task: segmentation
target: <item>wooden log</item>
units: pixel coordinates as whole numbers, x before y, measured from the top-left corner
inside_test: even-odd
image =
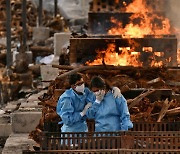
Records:
[[[175,115],[180,114],[180,107],[176,107],[178,108],[171,109],[166,112],[166,114],[172,116],[170,115]]]
[[[148,91],[143,93],[136,97],[137,98],[127,100],[128,105],[129,103],[128,107],[129,109],[133,107],[139,103],[142,99],[155,91],[155,89],[151,90],[153,89],[149,89]]]
[[[55,68],[56,68],[64,70],[71,70],[75,69],[75,67],[67,65],[57,65],[53,64],[52,67]]]
[[[180,107],[178,107],[173,109],[167,110],[166,114],[169,115],[175,115],[180,113]],[[156,116],[160,114],[158,113],[153,113],[155,114],[151,114],[151,116]]]
[[[79,68],[87,68],[87,70],[94,70],[94,68],[99,69],[97,70],[102,69],[102,70],[106,68],[109,70],[122,70],[127,69],[131,69],[134,67],[128,66],[124,67],[126,66],[121,66],[107,65],[101,65],[87,66],[78,66],[78,67],[67,65],[59,65],[53,64],[52,67],[62,69],[71,70]]]
[[[98,70],[94,69],[92,70],[87,70],[86,73],[89,74],[97,75],[101,74],[101,76],[103,75],[107,75],[110,76],[108,75],[114,76],[118,74],[121,74],[121,69],[117,70]]]
[[[28,67],[29,69],[30,70],[31,70],[34,75],[39,76],[40,76],[40,64],[35,64],[37,65],[32,65]]]
[[[152,84],[156,84],[161,82],[161,83],[165,84],[165,80],[164,82],[160,77],[157,78],[147,82],[147,84],[152,85]]]
[[[169,102],[168,99],[166,99],[163,104],[163,106],[159,114],[157,122],[161,122],[161,121],[165,115],[169,107],[173,101],[173,100]]]
[[[31,46],[30,49],[32,52],[40,52],[53,53],[53,49],[46,46]]]
[[[166,81],[166,85],[173,86],[180,86],[180,82],[172,81]]]
[[[86,71],[87,72],[98,72],[100,70],[112,71],[113,70],[120,71],[119,73],[123,74],[127,74],[129,76],[136,76],[137,80],[139,78],[156,78],[160,75],[163,75],[161,74],[163,70],[165,71],[167,71],[162,68],[158,68],[142,67],[144,68],[140,67],[125,66],[121,66],[105,65],[96,65],[92,66],[81,66],[72,70],[61,75],[57,77],[57,79],[61,79],[65,77],[74,73]],[[68,67],[66,68],[70,69],[73,67]],[[61,68],[63,68],[63,66],[58,67]]]
[[[49,112],[45,114],[45,121],[51,121],[59,118],[59,114],[58,116],[55,110],[54,112]]]
[[[118,69],[122,70],[126,70],[131,69],[131,70],[136,69],[138,69],[130,66],[128,67],[124,66],[120,66],[106,65],[95,65],[93,66],[82,66],[78,68],[76,68],[70,71],[60,75],[60,76],[57,77],[57,79],[61,79],[69,75],[79,72],[81,72],[89,70],[95,70],[93,69],[100,70],[120,70]]]
[[[78,72],[82,72],[89,69],[99,69],[97,68],[101,69],[105,67],[103,65],[101,66],[83,66],[72,70],[68,72],[66,72],[57,77],[56,79],[61,79],[69,75],[71,75]]]
[[[20,81],[8,81],[7,79],[3,78],[3,80],[1,82],[1,87],[0,85],[1,91],[0,90],[1,98],[1,102],[6,103],[8,101],[13,100],[18,97],[17,96],[17,95],[21,88],[22,84],[22,82]]]

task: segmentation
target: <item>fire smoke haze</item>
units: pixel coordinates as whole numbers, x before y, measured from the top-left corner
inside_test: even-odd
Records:
[[[170,20],[172,24],[173,28],[174,27],[176,31],[175,33],[178,39],[178,48],[180,48],[180,11],[179,13],[180,7],[179,9],[180,5],[180,0],[169,0],[169,4],[166,5],[168,5],[166,11],[167,16]]]
[[[167,10],[166,12],[167,16],[170,20],[172,24],[172,25],[175,29],[175,35],[177,36],[178,42],[178,51],[177,55],[178,53],[177,58],[179,66],[180,64],[180,15],[179,10],[180,4],[180,0],[169,0],[168,9],[165,10]]]

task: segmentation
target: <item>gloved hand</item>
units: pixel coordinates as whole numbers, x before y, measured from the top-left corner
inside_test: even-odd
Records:
[[[112,87],[112,91],[114,98],[120,98],[122,94],[121,95],[121,90],[117,87]]]
[[[103,99],[105,94],[105,90],[100,90],[94,93],[96,97],[96,101],[94,102],[100,103]]]
[[[92,103],[87,103],[89,104],[86,104],[82,112],[80,112],[80,115],[83,116],[85,115],[87,111],[92,105]]]

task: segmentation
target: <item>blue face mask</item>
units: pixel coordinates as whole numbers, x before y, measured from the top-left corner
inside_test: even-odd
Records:
[[[85,86],[84,82],[82,85],[78,86],[76,86],[75,90],[78,92],[84,93]]]

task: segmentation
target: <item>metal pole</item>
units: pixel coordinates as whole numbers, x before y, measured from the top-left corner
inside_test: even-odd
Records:
[[[26,0],[22,0],[22,23],[23,31],[22,40],[23,38],[22,43],[22,50],[20,51],[25,52],[26,51],[26,47],[27,37],[27,29],[26,24],[27,20],[26,22],[27,17],[26,8]]]
[[[57,0],[54,0],[54,17],[58,16],[57,15]]]
[[[42,12],[43,0],[39,0],[39,7],[38,12],[39,10],[39,17],[38,15],[39,19],[39,26],[42,26]]]
[[[7,28],[6,32],[7,42],[6,41],[7,45],[7,50],[6,61],[7,69],[11,69],[10,68],[12,64],[12,60],[11,47],[11,5],[10,1],[12,0],[6,0],[6,11],[7,15],[6,28]]]

